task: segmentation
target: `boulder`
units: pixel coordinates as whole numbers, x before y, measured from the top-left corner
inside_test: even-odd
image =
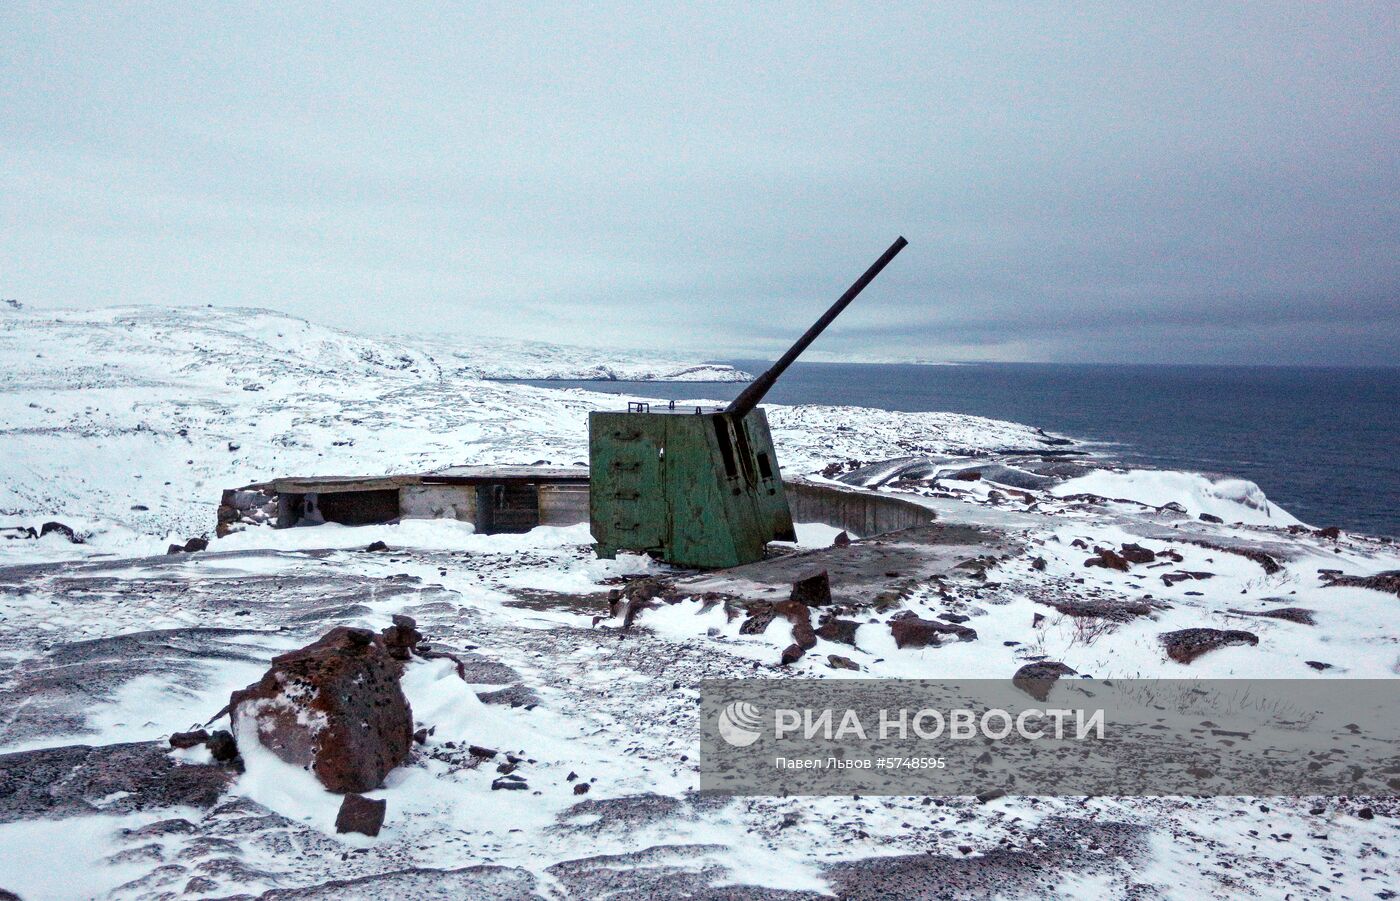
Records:
[[[1099,567],[1124,572],[1130,571],[1130,563],[1122,556],[1108,548],[1096,548],[1096,556],[1088,559],[1084,562],[1084,567]]]
[[[851,539],[849,533],[843,530],[835,536],[832,546],[836,548],[843,548],[848,547],[851,543]]]
[[[358,794],[352,793],[346,795],[339,810],[335,824],[337,833],[357,832],[371,837],[378,836],[384,821],[387,805],[386,800],[373,800]]]
[[[1199,513],[1199,519],[1204,522],[1216,524],[1223,524],[1224,520],[1220,517],[1209,513]]]
[[[832,654],[827,657],[829,667],[833,669],[843,669],[848,670],[857,671],[861,668],[857,663],[846,657]]]
[[[790,596],[790,600],[801,603],[809,607],[813,607],[829,605],[832,600],[828,574],[825,569],[811,576],[801,579],[793,584]]]
[[[207,747],[215,761],[223,763],[231,762],[240,758],[236,743],[231,732],[227,730],[217,730],[209,736],[206,742]]]
[[[1221,647],[1246,645],[1255,646],[1259,640],[1256,634],[1241,630],[1221,630],[1210,628],[1190,628],[1162,634],[1158,638],[1164,646],[1169,657],[1179,663],[1188,664],[1204,654]]]
[[[780,659],[780,665],[785,666],[792,664],[803,657],[806,651],[798,645],[794,643],[786,648],[783,652]]]
[[[42,524],[39,531],[39,537],[41,538],[50,534],[57,534],[64,538],[71,543],[78,544],[84,543],[84,539],[79,535],[70,527],[60,522],[54,521],[50,521]]]
[[[1316,534],[1323,538],[1331,540],[1339,540],[1341,533],[1340,527],[1330,526],[1318,530]]]
[[[191,553],[203,551],[207,549],[209,543],[207,538],[201,537],[192,537],[184,544],[183,549],[186,553]]]
[[[1134,543],[1127,543],[1122,545],[1118,554],[1130,564],[1144,564],[1154,562],[1158,554],[1151,550]]]
[[[422,634],[416,627],[416,622],[412,617],[397,614],[392,616],[392,625],[382,631],[383,641],[391,656],[401,660],[408,660],[423,638]]]
[[[256,734],[263,745],[285,762],[311,770],[328,790],[340,793],[363,792],[378,789],[387,773],[406,759],[412,745],[413,721],[411,710],[399,684],[401,665],[391,654],[382,637],[366,629],[337,627],[309,646],[274,658],[268,672],[257,682],[233,694],[229,704],[236,732]]]
[[[791,600],[773,605],[773,609],[776,614],[784,616],[791,624],[794,643],[805,651],[814,647],[816,643],[816,636],[811,624],[811,616],[809,608],[799,601]]]
[[[1062,676],[1078,675],[1076,671],[1061,662],[1043,661],[1024,665],[1013,675],[1012,681],[1015,686],[1040,702],[1045,702],[1054,683]]]
[[[891,618],[889,625],[898,648],[910,648],[937,647],[952,641],[972,641],[978,638],[976,631],[965,626],[923,619],[911,612],[906,612]]]
[[[855,635],[861,624],[851,620],[832,618],[822,624],[815,632],[816,636],[828,641],[855,646]]]
[[[210,735],[205,729],[192,730],[194,731],[172,733],[169,739],[171,747],[177,749],[186,749],[205,744],[209,741]]]

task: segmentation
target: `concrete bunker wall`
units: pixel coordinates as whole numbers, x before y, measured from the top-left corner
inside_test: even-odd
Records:
[[[915,502],[884,494],[852,488],[842,488],[796,480],[787,480],[785,487],[794,522],[822,522],[845,530],[859,537],[866,537],[929,523],[937,516],[934,511]]]

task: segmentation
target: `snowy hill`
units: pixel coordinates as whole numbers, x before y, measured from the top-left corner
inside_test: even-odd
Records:
[[[127,307],[90,311],[0,311],[0,426],[7,447],[0,460],[0,525],[37,525],[55,518],[94,536],[86,548],[45,541],[43,550],[62,556],[91,552],[161,552],[169,541],[209,532],[221,489],[287,474],[380,474],[486,462],[586,462],[586,413],[622,403],[616,395],[556,391],[480,379],[480,374],[577,377],[587,362],[578,349],[484,341],[481,351],[430,340],[366,338],[260,309]],[[889,413],[811,407],[774,415],[780,439],[792,444],[782,463],[793,473],[819,468],[835,456],[860,452],[866,459],[884,454],[893,422]],[[972,417],[918,413],[900,427],[934,451],[956,446],[988,449],[1035,442],[1034,429]],[[673,376],[699,367],[621,360],[594,365],[627,378]],[[879,427],[852,432],[853,415]],[[22,552],[14,542],[0,542],[0,555]]]

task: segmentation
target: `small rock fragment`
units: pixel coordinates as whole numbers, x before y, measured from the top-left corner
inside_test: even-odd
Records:
[[[233,736],[228,730],[218,730],[209,735],[206,744],[214,760],[221,762],[231,762],[239,756],[237,746]]]
[[[346,795],[340,808],[335,824],[337,833],[356,832],[375,838],[380,832],[384,821],[387,805],[385,800],[371,800],[359,794],[352,793]]]
[[[169,738],[169,742],[172,748],[185,749],[208,743],[211,735],[204,729],[193,730],[193,731],[173,733]]]

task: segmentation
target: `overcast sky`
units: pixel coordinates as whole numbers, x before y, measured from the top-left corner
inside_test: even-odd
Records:
[[[900,233],[911,245],[813,349],[833,357],[1400,365],[1400,4],[976,4],[877,12],[872,4],[738,7],[598,6],[341,6],[336,13],[250,4],[0,3],[0,295],[37,307],[208,304],[270,307],[353,330],[479,332],[617,347],[659,347],[717,357],[777,354]]]

